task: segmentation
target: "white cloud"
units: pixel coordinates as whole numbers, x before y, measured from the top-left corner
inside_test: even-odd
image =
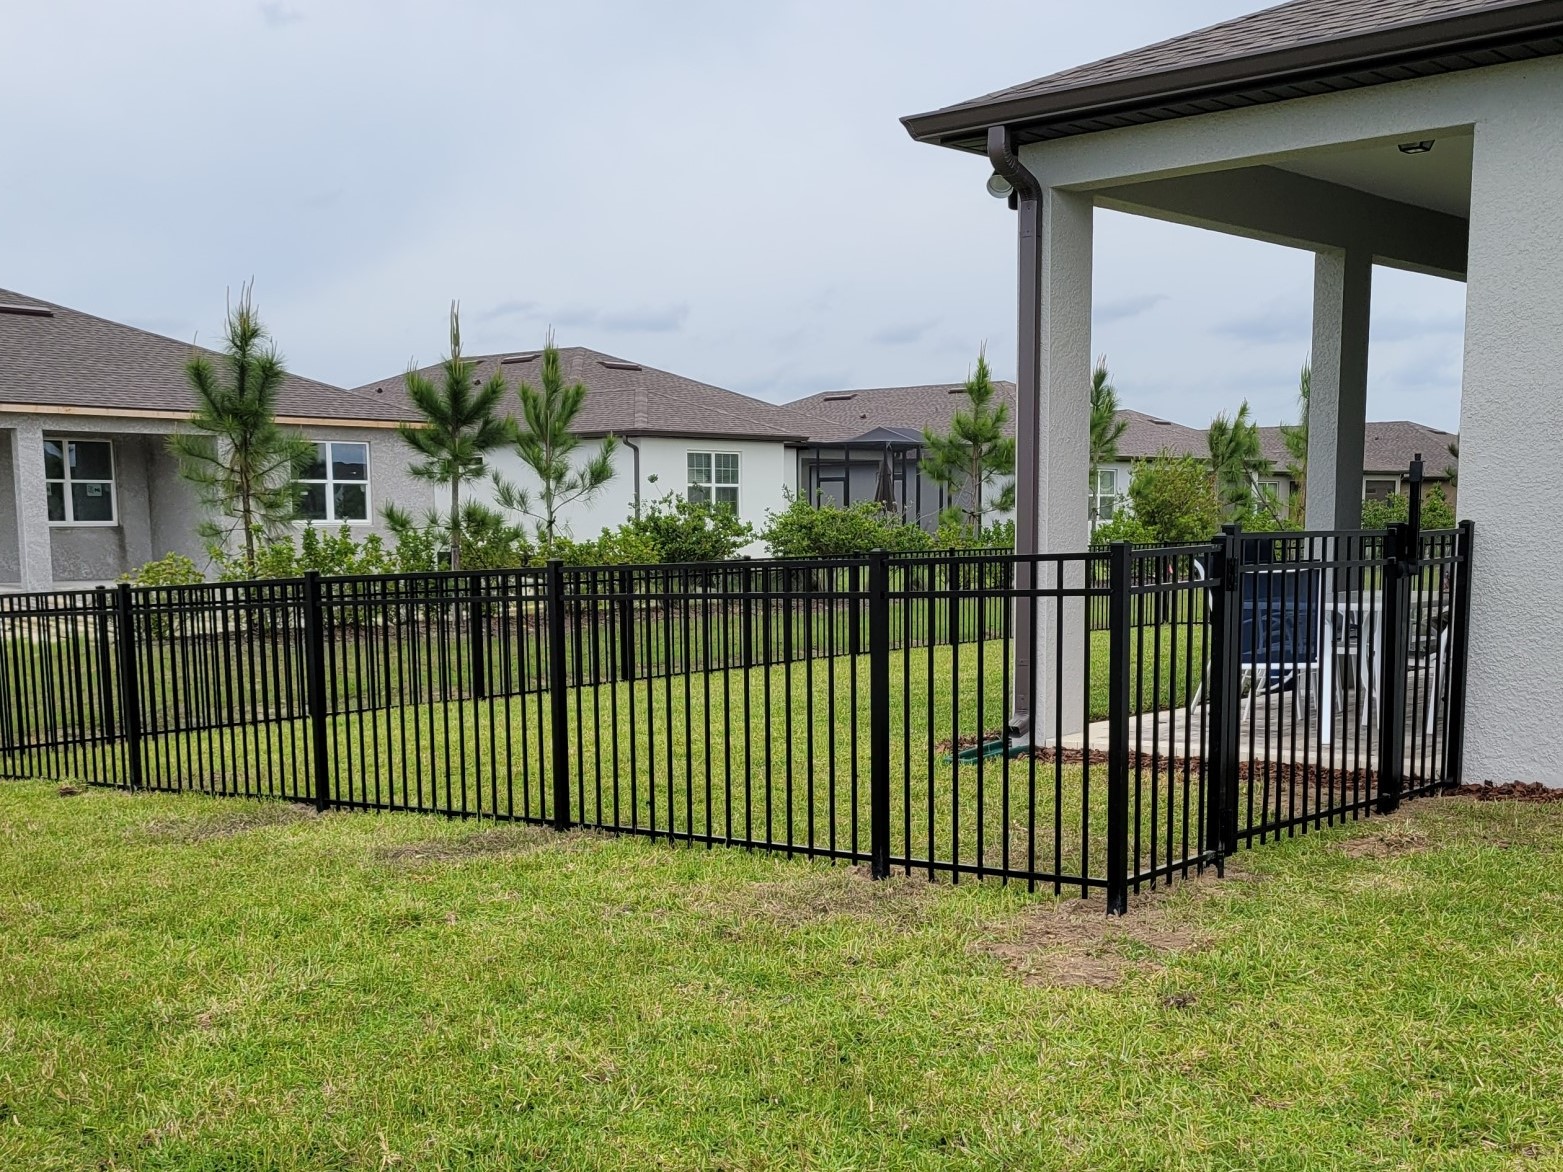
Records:
[[[307,7],[276,0],[252,8],[179,0],[94,8],[91,22],[65,1],[17,8],[0,45],[0,75],[36,100],[4,129],[5,156],[29,160],[0,186],[0,246],[8,286],[109,316],[190,323],[214,337],[226,289],[254,274],[259,304],[295,370],[351,386],[443,352],[449,300],[469,305],[470,348],[533,347],[551,320],[569,340],[780,400],[835,386],[960,380],[984,341],[999,376],[1014,374],[1014,214],[984,193],[985,160],[912,143],[896,119],[1260,7],[1263,0],[1113,0],[1111,21],[1091,6],[972,0],[954,22],[943,0],[873,0],[831,7],[808,2],[516,5],[467,0],[431,5],[346,0]],[[1199,424],[1246,394],[1264,419],[1288,412],[1306,342],[1312,266],[1303,253],[1105,212],[1098,218],[1095,350],[1108,352],[1126,403]],[[1458,407],[1449,290],[1393,283],[1373,372],[1388,397],[1416,385],[1418,417],[1449,427]],[[1256,313],[1276,306],[1271,327],[1238,339],[1217,330]],[[287,35],[256,35],[260,22]]]

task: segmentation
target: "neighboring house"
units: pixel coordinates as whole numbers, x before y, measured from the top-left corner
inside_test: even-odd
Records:
[[[204,565],[207,556],[196,531],[202,515],[194,491],[179,475],[166,437],[187,424],[196,403],[183,368],[195,348],[187,343],[6,290],[0,290],[0,427],[10,430],[10,444],[0,444],[0,583],[35,590],[57,585],[102,583],[169,552],[184,553]],[[279,418],[319,444],[320,456],[303,499],[316,521],[371,529],[386,500],[427,500],[430,489],[408,477],[405,450],[393,429],[399,414],[390,403],[290,374],[279,395]]]
[[[815,504],[831,503],[845,507],[874,499],[899,513],[904,520],[936,529],[942,510],[958,501],[922,470],[924,430],[947,431],[955,411],[966,405],[963,383],[823,392],[793,401],[788,406],[814,420],[806,442],[797,450],[796,484],[798,493]],[[1013,434],[1013,384],[995,383],[999,398],[1012,404],[1008,433]]]
[[[784,508],[786,490],[795,482],[791,445],[802,442],[817,422],[789,409],[631,361],[580,347],[559,350],[566,383],[581,382],[589,389],[573,430],[584,439],[594,442],[611,433],[621,441],[615,460],[615,476],[589,503],[570,506],[562,516],[564,531],[580,538],[595,537],[603,528],[617,526],[646,504],[669,495],[726,505],[759,528],[769,512]],[[536,387],[540,380],[540,350],[474,357],[476,382],[486,381],[497,369],[512,387],[524,381]],[[401,372],[358,388],[352,393],[381,403],[400,416],[410,413]],[[488,465],[517,486],[536,489],[536,479],[512,451],[490,454]],[[469,498],[493,502],[493,491],[486,478],[467,487]],[[439,368],[431,365],[421,372],[438,383]],[[505,409],[519,417],[519,399],[512,397]]]
[[[788,404],[819,421],[797,453],[798,490],[814,501],[848,505],[865,500],[881,499],[907,519],[932,528],[949,500],[944,490],[919,470],[924,429],[944,433],[962,402],[963,383],[822,392]],[[1454,494],[1448,475],[1456,461],[1447,452],[1456,436],[1412,421],[1367,422],[1362,499],[1381,499],[1401,490],[1414,455],[1422,453],[1428,482],[1443,482],[1452,505]],[[1126,496],[1136,462],[1162,454],[1208,458],[1207,432],[1134,410],[1122,410],[1117,417],[1127,425],[1118,442],[1118,460],[1101,465],[1089,490],[1095,517],[1110,519]],[[1262,482],[1286,509],[1296,489],[1286,470],[1290,462],[1279,427],[1260,427],[1261,449],[1273,470]],[[997,381],[998,398],[1010,407],[1007,431],[1014,435],[1014,383]]]

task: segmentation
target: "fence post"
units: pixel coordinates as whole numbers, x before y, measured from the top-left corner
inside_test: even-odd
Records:
[[[1205,681],[1207,712],[1207,751],[1209,755],[1206,802],[1206,848],[1214,854],[1219,870],[1226,856],[1236,851],[1239,783],[1240,717],[1242,671],[1239,662],[1241,635],[1240,577],[1241,569],[1240,544],[1233,533],[1225,530],[1214,539],[1215,549],[1209,568],[1209,680]]]
[[[330,786],[328,745],[327,694],[324,608],[322,603],[319,571],[309,571],[305,573],[303,587],[307,709],[310,720],[313,787],[317,812],[324,812],[330,805]]]
[[[750,560],[747,556],[743,559],[742,573],[741,610],[742,632],[741,644],[742,648],[742,665],[745,670],[751,669],[754,665],[753,596],[754,591],[753,570]]]
[[[890,780],[891,756],[890,733],[890,626],[888,560],[884,550],[876,550],[869,555],[869,595],[868,599],[870,720],[869,724],[870,774],[870,861],[872,878],[887,879],[890,874]]]
[[[471,573],[467,576],[468,594],[468,630],[470,682],[471,694],[476,699],[485,699],[488,694],[487,648],[488,625],[486,608],[483,603],[481,574]]]
[[[1388,529],[1380,621],[1383,637],[1381,705],[1379,737],[1379,781],[1377,807],[1379,813],[1389,813],[1398,808],[1404,781],[1404,760],[1409,642],[1408,637],[1410,572],[1408,563],[1413,556],[1414,531],[1408,523],[1393,523]]]
[[[548,634],[552,792],[553,796],[553,828],[566,831],[571,825],[568,766],[568,724],[566,634],[563,562],[558,558],[548,560],[546,568],[546,610]]]
[[[632,570],[628,566],[618,569],[616,609],[618,630],[619,678],[621,682],[631,682],[635,677],[635,655],[634,602],[633,598],[634,578]]]
[[[114,696],[113,653],[111,638],[110,617],[114,609],[106,587],[98,585],[95,589],[95,608],[96,654],[102,734],[106,744],[111,744],[117,737]]]
[[[1452,786],[1463,782],[1463,751],[1465,735],[1466,678],[1469,662],[1472,561],[1474,538],[1474,524],[1469,520],[1458,523],[1453,605],[1447,666],[1448,678],[1448,696],[1446,710],[1444,781]]]
[[[116,592],[116,625],[121,711],[125,734],[129,789],[134,790],[143,788],[143,737],[133,611],[133,596],[129,584],[120,583]]]
[[[1113,542],[1109,548],[1109,727],[1106,877],[1107,913],[1111,916],[1125,915],[1128,909],[1129,868],[1129,744],[1131,592],[1131,546],[1126,542]]]

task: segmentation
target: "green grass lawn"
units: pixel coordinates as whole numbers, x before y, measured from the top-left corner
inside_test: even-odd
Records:
[[[1053,901],[990,885],[875,884],[850,869],[753,854],[398,815],[312,814],[281,804],[99,791],[64,798],[44,782],[0,785],[0,1169],[1027,1168],[1542,1168],[1563,1164],[1563,808],[1438,799],[1409,804],[1399,815],[1246,853],[1238,877],[1187,885],[1110,925],[1097,902]]]

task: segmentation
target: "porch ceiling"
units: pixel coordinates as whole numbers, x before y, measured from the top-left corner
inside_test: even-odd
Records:
[[[1112,186],[1095,192],[1098,206],[1297,247],[1365,250],[1382,265],[1463,280],[1466,272],[1472,143],[1468,130],[1426,134],[1435,144],[1431,152],[1407,154],[1394,142],[1373,142],[1270,158],[1253,164]]]

